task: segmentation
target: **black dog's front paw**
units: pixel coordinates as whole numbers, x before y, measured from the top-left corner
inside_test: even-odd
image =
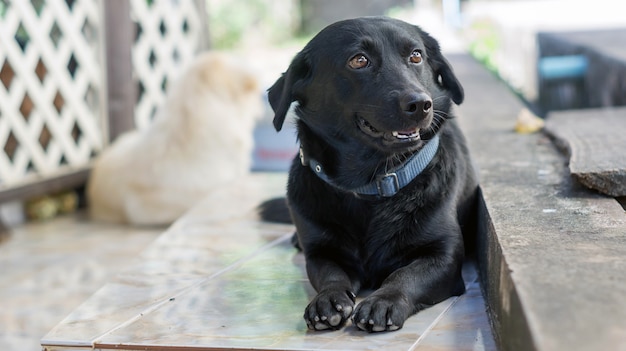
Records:
[[[323,290],[312,300],[305,310],[304,317],[309,329],[313,330],[340,329],[352,314],[355,302],[355,294],[350,291],[342,290]]]
[[[393,331],[400,329],[403,325],[405,321],[412,313],[413,309],[405,296],[401,294],[385,294],[376,292],[359,303],[352,318],[353,322],[359,329],[370,332]]]

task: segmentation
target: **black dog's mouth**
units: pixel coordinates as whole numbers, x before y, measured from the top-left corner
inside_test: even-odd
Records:
[[[421,139],[420,134],[420,129],[416,127],[412,129],[407,130],[395,131],[381,131],[374,127],[367,121],[361,117],[357,117],[357,124],[360,130],[365,134],[375,139],[382,139],[385,143],[398,144],[413,143],[418,141]]]

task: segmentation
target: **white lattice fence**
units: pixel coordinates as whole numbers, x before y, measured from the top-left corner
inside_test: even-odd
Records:
[[[101,94],[103,87],[98,32],[100,28],[99,4],[97,0],[48,0],[14,1],[0,0],[0,142],[4,152],[0,152],[0,186],[4,188],[13,184],[21,184],[31,176],[45,176],[57,174],[65,168],[85,167],[92,155],[102,148],[101,120],[102,116]]]
[[[138,99],[135,111],[135,125],[140,129],[147,127],[154,116],[157,109],[163,102],[168,81],[175,80],[182,67],[188,64],[199,50],[205,47],[205,30],[202,16],[206,16],[200,2],[188,0],[178,1],[159,1],[131,0],[131,15],[136,24],[137,32],[132,50],[134,77],[138,82]]]
[[[16,186],[53,178],[60,174],[87,169],[90,161],[108,142],[103,129],[108,121],[105,114],[107,110],[106,67],[101,57],[105,50],[105,41],[101,39],[107,30],[102,8],[127,8],[116,3],[108,3],[102,0],[0,0],[0,147],[0,192]],[[193,58],[198,51],[207,47],[203,0],[130,0],[130,13],[115,13],[117,19],[123,19],[128,15],[135,24],[136,33],[127,33],[129,38],[134,36],[132,55],[133,80],[137,87],[137,101],[133,112],[123,114],[122,118],[134,119],[134,125],[139,128],[146,128],[164,99],[166,87]],[[114,90],[118,82],[108,82]]]

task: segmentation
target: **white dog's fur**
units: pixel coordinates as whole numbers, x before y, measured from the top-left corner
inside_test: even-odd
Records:
[[[159,225],[171,223],[213,189],[224,185],[249,172],[253,145],[253,129],[257,118],[262,113],[261,91],[254,75],[242,68],[236,57],[215,53],[205,53],[198,57],[168,92],[167,100],[150,127],[142,131],[131,131],[121,136],[97,158],[88,183],[87,193],[91,216],[97,220],[145,225]]]

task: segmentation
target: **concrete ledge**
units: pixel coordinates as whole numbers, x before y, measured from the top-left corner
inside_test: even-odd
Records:
[[[514,121],[523,106],[507,87],[468,56],[451,56],[450,60],[466,90],[466,101],[460,108],[460,121],[468,137],[472,153],[480,173],[483,197],[479,263],[493,327],[501,350],[626,350],[626,304],[624,300],[626,289],[626,218],[622,208],[615,199],[597,194],[572,181],[565,163],[565,157],[557,151],[548,137],[542,134],[520,135],[513,132]]]

